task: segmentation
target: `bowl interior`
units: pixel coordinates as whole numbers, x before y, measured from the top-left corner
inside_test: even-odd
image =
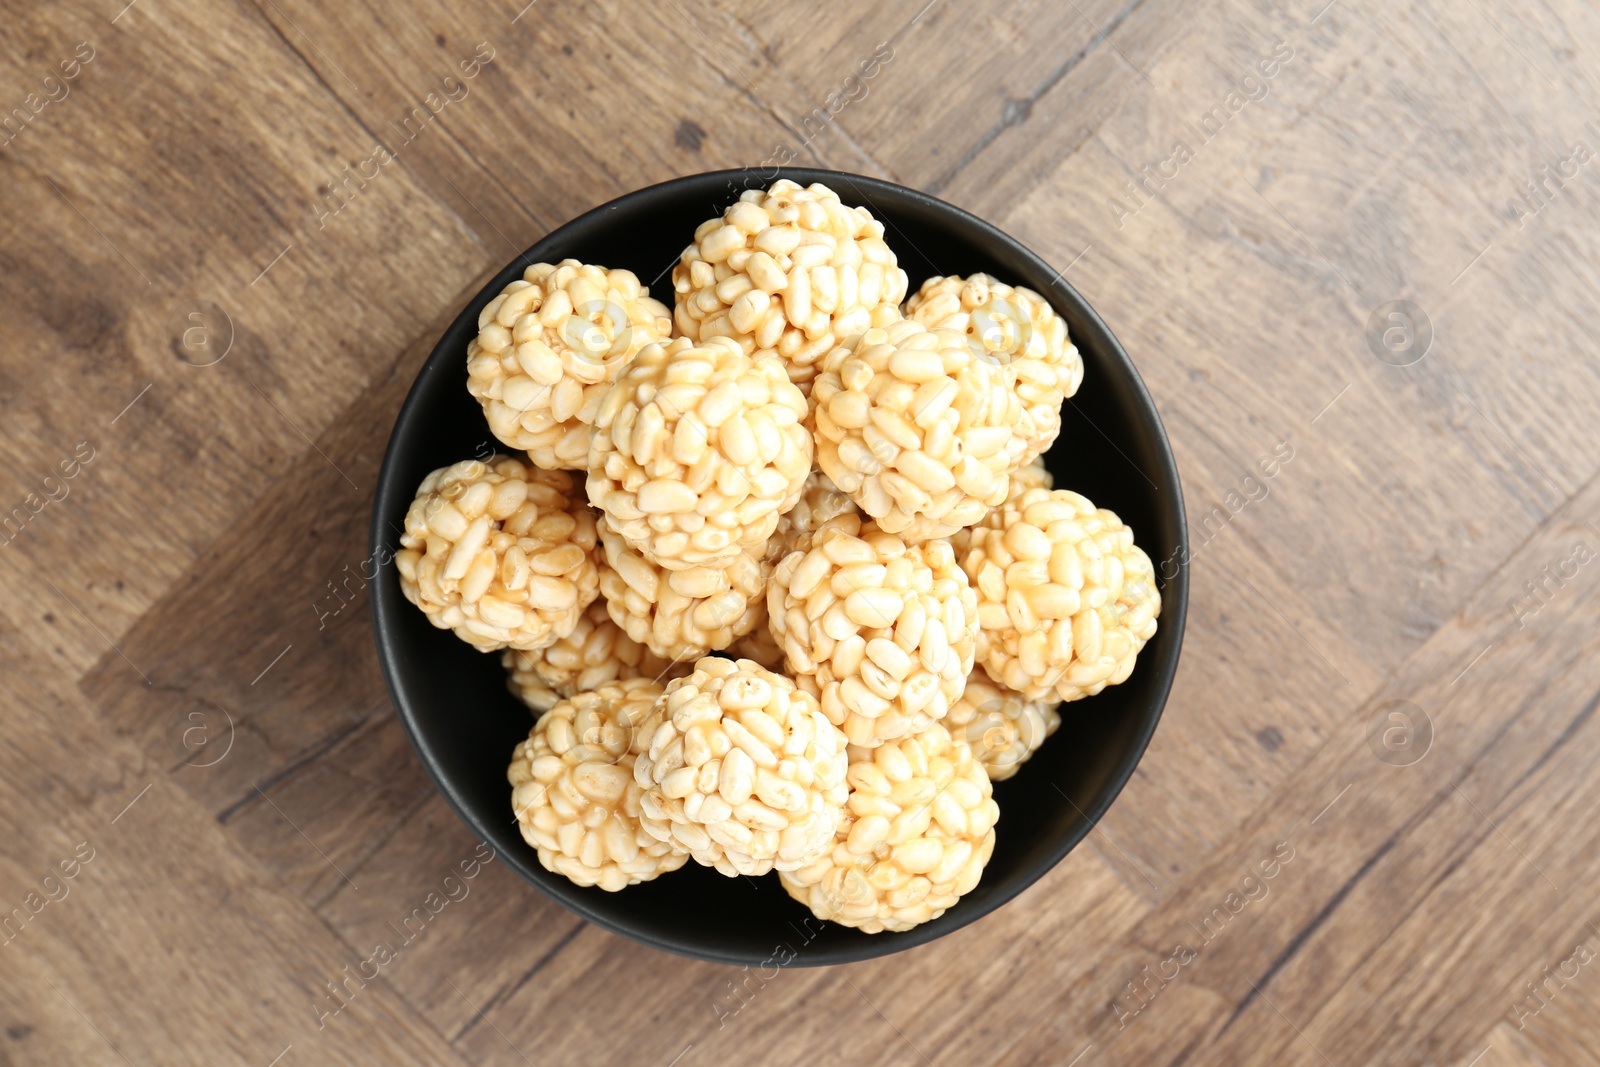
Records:
[[[1088,832],[1126,782],[1156,725],[1176,668],[1187,598],[1183,510],[1176,469],[1154,406],[1123,350],[1084,300],[1038,257],[988,224],[929,196],[881,181],[833,172],[783,168],[705,174],[666,182],[599,207],[549,235],[493,279],[445,333],[416,381],[393,430],[374,505],[372,547],[393,554],[414,489],[431,469],[498,450],[477,402],[466,391],[465,351],[482,307],[529,263],[574,258],[632,270],[669,306],[672,298],[669,270],[701,221],[720,213],[745,187],[763,187],[780,177],[831,185],[847,203],[867,206],[880,220],[914,291],[927,276],[984,272],[1045,294],[1065,320],[1086,364],[1083,387],[1067,404],[1061,436],[1046,458],[1056,483],[1119,513],[1157,565],[1163,599],[1160,627],[1128,681],[1090,699],[1062,706],[1062,727],[1014,777],[994,788],[1001,812],[994,855],[979,886],[938,919],[906,933],[869,935],[819,920],[785,894],[775,875],[730,879],[695,864],[617,894],[582,888],[544,870],[513,824],[505,771],[513,747],[529,733],[531,714],[507,690],[499,656],[478,653],[447,631],[435,629],[403,598],[392,562],[372,588],[380,663],[406,730],[433,779],[462,818],[526,879],[583,916],[626,936],[681,954],[740,965],[786,960],[799,965],[842,963],[898,951],[943,935],[995,909],[1040,877]]]

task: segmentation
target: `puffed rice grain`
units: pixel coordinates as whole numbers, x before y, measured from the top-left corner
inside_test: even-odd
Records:
[[[619,681],[641,678],[663,682],[690,672],[690,663],[673,664],[671,660],[654,655],[643,645],[630,638],[609,616],[607,603],[598,597],[587,609],[572,633],[541,649],[531,651],[508,649],[502,654],[502,662],[508,673],[508,688],[536,712],[544,712],[563,699]]]
[[[822,471],[884,530],[918,541],[944,537],[976,522],[1005,499],[1010,474],[1023,464],[1032,431],[1016,389],[1017,368],[975,355],[958,331],[933,331],[913,320],[903,320],[883,329],[873,329],[827,355],[812,392],[817,461]]]
[[[772,567],[750,551],[743,551],[733,559],[682,570],[667,570],[650,562],[612,530],[603,516],[597,524],[603,548],[598,580],[609,617],[626,635],[657,657],[683,668],[681,674],[706,653],[727,648],[737,639],[765,626],[765,585]]]
[[[783,647],[788,669],[801,687],[817,696],[823,711],[855,745],[875,746],[925,729],[943,717],[961,693],[974,662],[977,600],[947,541],[909,544],[848,512],[824,523],[809,539],[809,546],[789,553],[776,567],[767,591],[769,623]]]
[[[981,272],[965,278],[954,276],[929,278],[905,304],[905,315],[935,329],[950,329],[963,333],[971,347],[995,360],[1013,363],[1018,370],[1017,388],[1031,427],[1027,458],[1045,453],[1059,434],[1061,405],[1080,387],[1084,371],[1081,356],[1069,338],[1065,323],[1041,295],[1027,288],[1009,286]]]
[[[1151,561],[1134,542],[1132,531],[1113,513],[1068,490],[1028,489],[1009,500],[973,529],[960,562],[978,596],[978,660],[994,679],[1032,699],[1078,700],[1126,680],[1139,652],[1156,631],[1161,602]]]
[[[1059,727],[1061,722],[1056,700],[1034,701],[1016,691],[995,683],[981,667],[970,675],[963,695],[952,706],[944,724],[957,736],[965,738],[993,781],[1009,779]]]

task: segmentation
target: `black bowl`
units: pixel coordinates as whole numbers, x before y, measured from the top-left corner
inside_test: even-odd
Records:
[[[643,943],[692,957],[742,966],[787,960],[802,966],[845,963],[896,952],[947,934],[1001,906],[1042,876],[1088,833],[1129,779],[1157,724],[1178,664],[1188,593],[1186,528],[1177,469],[1156,409],[1124,349],[1082,297],[1039,257],[989,224],[933,197],[878,179],[820,170],[781,168],[707,173],[673,180],[618,198],[557,229],[496,275],[451,325],[420,372],[397,419],[380,474],[370,531],[375,558],[392,555],[416,487],[430,470],[494,450],[496,443],[466,386],[465,351],[481,309],[529,264],[571,258],[631,270],[668,304],[673,299],[667,273],[699,223],[722,212],[746,188],[765,187],[780,178],[828,184],[848,204],[865,206],[880,220],[914,291],[927,276],[983,272],[1045,294],[1066,322],[1086,364],[1082,390],[1067,403],[1061,436],[1046,458],[1058,487],[1072,488],[1122,516],[1157,565],[1163,602],[1159,628],[1127,682],[1088,700],[1062,706],[1062,726],[1017,774],[994,789],[1001,811],[995,850],[980,885],[938,919],[905,932],[870,935],[815,919],[784,892],[776,876],[730,879],[697,864],[618,893],[579,887],[543,869],[513,823],[505,772],[513,747],[528,735],[531,714],[508,691],[498,654],[479,654],[448,631],[436,629],[402,595],[392,562],[373,585],[372,603],[379,660],[398,713],[426,769],[461,818],[526,880],[584,918]]]

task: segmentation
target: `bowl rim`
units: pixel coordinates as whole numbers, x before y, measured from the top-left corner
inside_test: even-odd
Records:
[[[1161,627],[1168,635],[1156,660],[1140,659],[1139,668],[1158,674],[1137,740],[1114,767],[1095,801],[1079,809],[1080,823],[1031,865],[1013,874],[1009,885],[966,913],[954,906],[938,919],[899,933],[885,932],[842,945],[801,951],[782,966],[832,966],[889,955],[941,938],[1003,907],[1053,869],[1096,827],[1132,777],[1164,713],[1181,656],[1189,590],[1189,538],[1180,477],[1170,441],[1153,399],[1127,352],[1088,301],[1038,254],[986,220],[929,194],[876,177],[826,169],[781,166],[738,168],[684,175],[628,192],[579,215],[546,234],[490,278],[443,330],[431,353],[418,369],[392,427],[378,475],[369,524],[369,549],[375,554],[385,547],[383,517],[414,497],[415,487],[398,484],[396,468],[401,432],[427,402],[419,388],[437,363],[465,358],[446,343],[461,321],[574,232],[602,225],[611,215],[680,187],[724,180],[726,191],[765,187],[785,177],[803,186],[822,181],[840,194],[858,193],[868,209],[885,221],[868,192],[884,193],[917,206],[925,213],[954,218],[989,246],[1004,246],[1009,254],[1054,277],[1044,295],[1058,312],[1063,303],[1072,306],[1085,326],[1074,331],[1076,344],[1088,344],[1116,364],[1128,384],[1141,426],[1154,445],[1160,482],[1156,487],[1159,507],[1169,511],[1174,525],[1177,571],[1164,581]],[[386,618],[407,604],[396,583],[374,580],[370,597],[375,645],[385,685],[412,748],[448,805],[481,842],[489,838],[424,736],[417,711],[397,681],[400,656]],[[622,937],[680,956],[731,965],[756,965],[763,957],[701,946],[691,939],[669,940],[590,905],[591,894],[538,866],[530,847],[528,855],[500,855],[525,882],[580,917]]]

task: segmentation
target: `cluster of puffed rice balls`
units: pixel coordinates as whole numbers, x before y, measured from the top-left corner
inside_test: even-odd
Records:
[[[820,917],[872,933],[904,930],[937,917],[976,885],[993,850],[998,812],[990,783],[1011,776],[1060,724],[1057,706],[1126,680],[1157,625],[1160,602],[1151,563],[1117,515],[1052,482],[1039,458],[1058,436],[1062,404],[1080,385],[1083,365],[1062,321],[1040,295],[984,275],[930,278],[914,296],[878,221],[822,184],[753,190],[699,228],[673,271],[674,308],[652,299],[633,273],[570,261],[532,266],[484,308],[467,354],[468,386],[509,454],[431,472],[409,509],[397,562],[404,594],[438,625],[483,651],[502,650],[512,689],[540,716],[509,764],[514,815],[544,867],[579,884],[614,891],[677,869],[691,858],[730,877],[777,871],[786,890]]]

